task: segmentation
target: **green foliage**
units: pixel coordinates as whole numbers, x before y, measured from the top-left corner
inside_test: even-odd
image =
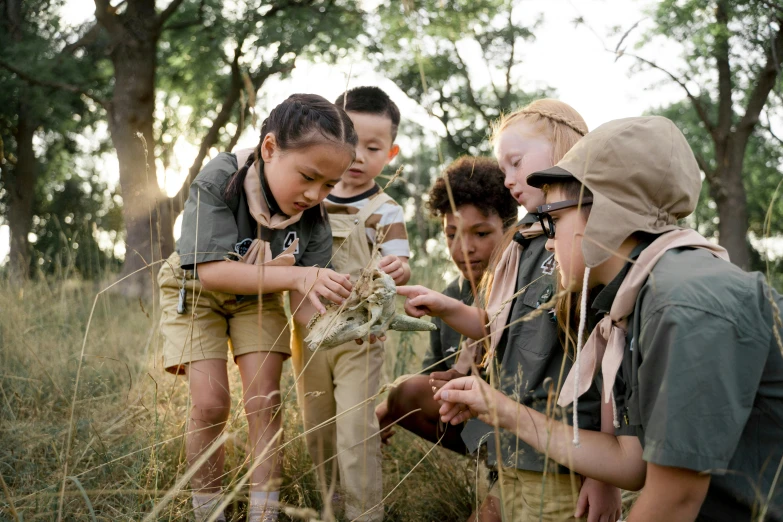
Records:
[[[65,167],[57,164],[61,161],[69,162],[72,158],[66,153],[45,164],[46,173],[40,185],[32,231],[36,238],[32,246],[33,252],[31,274],[57,275],[61,278],[76,274],[86,279],[100,279],[109,272],[118,271],[121,262],[113,256],[113,245],[118,240],[122,225],[119,198],[115,198],[101,179],[100,173],[93,170],[85,174],[70,173]],[[110,246],[99,244],[101,235]],[[51,148],[46,156],[53,156]]]
[[[159,157],[168,165],[173,145],[180,136],[196,144],[204,138],[230,92],[237,72],[241,75],[242,103],[248,106],[268,74],[286,74],[294,67],[297,56],[329,61],[342,57],[352,50],[362,26],[363,14],[352,1],[264,2],[248,0],[235,3],[229,11],[223,3],[213,0],[205,0],[197,2],[185,2],[168,25],[159,44],[159,71],[157,85],[161,115],[157,122]],[[216,146],[226,147],[234,134],[250,126],[251,120],[244,107],[234,110],[230,126],[221,128]],[[259,128],[264,115],[259,115],[255,126]],[[238,72],[231,68],[236,58]],[[240,112],[249,117],[240,120]]]
[[[550,93],[549,89],[522,91],[518,78],[514,74],[514,68],[518,63],[518,48],[521,43],[532,40],[536,22],[528,28],[514,18],[514,3],[500,0],[465,1],[461,0],[415,2],[415,9],[406,10],[406,2],[386,1],[377,9],[382,24],[377,43],[368,48],[369,57],[378,63],[404,92],[423,106],[445,126],[445,138],[441,149],[442,159],[448,161],[465,154],[477,155],[489,153],[488,132],[490,124],[503,113],[511,111]],[[465,57],[467,53],[479,53],[483,71],[469,70]],[[478,76],[490,79],[487,85],[474,85]]]

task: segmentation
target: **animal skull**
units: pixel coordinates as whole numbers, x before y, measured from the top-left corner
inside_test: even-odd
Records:
[[[363,270],[349,297],[342,305],[330,304],[324,314],[316,313],[308,324],[309,334],[305,340],[312,352],[320,348],[332,348],[353,340],[366,338],[371,334],[381,337],[387,330],[408,331],[431,331],[437,329],[433,323],[396,313],[395,302],[396,286],[392,278],[378,268],[376,259],[369,268]]]

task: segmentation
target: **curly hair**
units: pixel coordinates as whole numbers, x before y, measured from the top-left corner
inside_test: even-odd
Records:
[[[428,210],[433,217],[438,218],[453,211],[452,203],[449,197],[448,183],[455,208],[468,204],[475,205],[486,217],[496,213],[501,219],[505,228],[517,222],[518,204],[504,185],[504,175],[494,158],[463,156],[451,163],[436,180],[429,192]]]

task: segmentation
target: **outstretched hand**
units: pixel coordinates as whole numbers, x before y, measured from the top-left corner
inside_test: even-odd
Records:
[[[504,401],[511,400],[485,382],[477,376],[469,376],[455,379],[446,383],[434,394],[434,399],[441,402],[441,407],[439,411],[442,421],[456,425],[475,417],[491,425],[490,403],[498,406]]]
[[[447,310],[449,298],[443,294],[419,285],[413,286],[403,286],[397,287],[397,293],[407,298],[404,305],[404,309],[407,314],[412,317],[419,318],[426,315],[439,317]]]

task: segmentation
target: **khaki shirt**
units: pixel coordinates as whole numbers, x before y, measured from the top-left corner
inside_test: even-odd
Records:
[[[422,368],[426,374],[439,371],[448,371],[456,361],[455,355],[459,350],[462,343],[465,339],[461,334],[454,330],[437,317],[433,317],[432,322],[437,326],[437,330],[430,332],[430,345],[422,363]],[[447,296],[458,300],[468,305],[473,305],[474,298],[470,282],[460,276],[449,284],[442,293]],[[444,361],[445,357],[451,357]]]
[[[238,169],[236,155],[229,153],[221,153],[203,168],[191,185],[183,216],[181,234],[177,248],[180,255],[183,269],[192,270],[195,264],[239,257],[258,234],[258,225],[250,214],[244,192],[240,196],[229,201],[225,199],[224,192],[230,178]],[[299,243],[295,256],[297,266],[328,266],[331,257],[332,239],[328,220],[320,205],[307,210],[299,221],[284,229],[271,231],[270,246],[273,257],[278,255],[298,237]],[[268,192],[267,197],[273,201],[272,195]]]
[[[667,252],[656,265],[638,297],[634,313],[630,318],[625,356],[614,387],[621,427],[617,434],[638,436],[644,449],[643,460],[660,465],[710,472],[712,480],[698,520],[748,521],[765,504],[783,455],[783,356],[775,338],[773,327],[783,335],[783,328],[774,326],[772,299],[783,309],[783,299],[767,285],[762,274],[746,272],[701,250],[680,249]],[[783,490],[779,479],[772,496],[766,520],[783,520]],[[594,301],[599,307],[607,311],[619,286],[613,281]],[[624,270],[618,276],[620,283],[628,270]]]
[[[503,393],[526,405],[545,414],[549,388],[544,388],[544,381],[549,377],[555,390],[563,368],[563,379],[572,366],[572,360],[566,356],[558,336],[558,329],[553,310],[548,310],[530,321],[518,322],[518,320],[536,310],[556,293],[555,264],[553,254],[545,249],[547,238],[542,235],[527,242],[521,257],[516,288],[516,292],[527,286],[527,290],[513,301],[508,323],[498,348],[500,387]],[[503,465],[524,470],[542,472],[544,468],[544,456],[509,432],[501,430],[500,434]],[[488,464],[493,465],[497,463],[495,438],[492,427],[472,418],[462,431],[462,438],[471,452],[475,452],[482,442],[487,441]],[[600,430],[600,392],[595,384],[578,401],[580,428]],[[536,223],[538,217],[529,213],[520,224]],[[549,469],[561,472],[568,470],[549,461]],[[569,412],[565,417],[568,423],[572,423],[572,416]]]

